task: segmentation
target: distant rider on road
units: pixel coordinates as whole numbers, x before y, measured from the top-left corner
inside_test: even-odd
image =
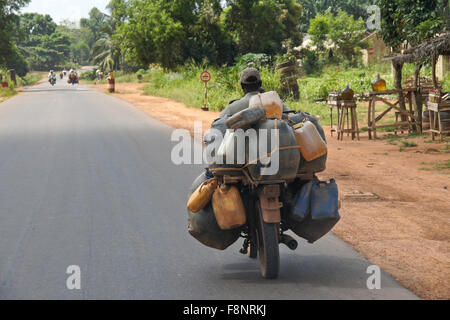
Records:
[[[55,75],[54,70],[50,70],[50,72],[48,76],[49,79],[56,78],[56,73]]]

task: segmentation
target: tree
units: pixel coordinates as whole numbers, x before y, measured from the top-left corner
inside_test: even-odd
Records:
[[[79,63],[81,64],[85,64],[89,62],[90,58],[90,51],[91,51],[89,47],[85,42],[81,41],[77,43],[71,42],[70,49],[70,57],[72,61],[75,60]]]
[[[273,55],[281,51],[283,41],[290,39],[294,40],[293,46],[300,44],[302,37],[297,25],[302,11],[302,6],[293,0],[230,0],[226,2],[228,6],[225,10],[225,24],[227,29],[231,31],[238,44],[240,53],[243,54],[251,52],[268,54]]]
[[[25,39],[30,36],[35,35],[50,35],[56,31],[57,25],[48,14],[44,15],[36,13],[25,13],[21,15],[20,22],[20,29],[24,34]]]
[[[18,46],[21,52],[27,59],[31,68],[35,70],[44,70],[53,69],[57,66],[64,64],[68,59],[70,51],[70,40],[68,36],[58,31],[57,26],[53,21],[49,15],[43,15],[35,13],[26,13],[20,16],[19,28],[17,32],[17,38]]]
[[[100,39],[94,44],[91,55],[92,56],[92,60],[95,64],[99,66],[100,70],[105,71],[111,72],[114,66],[113,51],[113,47],[112,42],[109,36],[105,36],[105,37]]]
[[[216,65],[220,65],[232,62],[236,53],[236,47],[231,35],[227,31],[221,21],[222,8],[219,1],[215,0],[206,0],[198,3],[200,10],[197,12],[191,8],[194,13],[191,18],[192,26],[188,28],[184,28],[184,33],[186,34],[188,41],[182,43],[182,54],[183,60],[193,59],[195,61],[200,62],[205,58],[210,63]]]
[[[125,62],[146,65],[157,62],[167,69],[174,68],[188,60],[201,61],[205,58],[213,64],[221,64],[233,61],[234,52],[234,45],[233,40],[221,22],[222,7],[219,0],[177,0],[173,1],[165,0],[144,1],[131,0],[126,3],[125,13],[123,17],[123,7],[120,1],[114,1],[119,3],[119,25],[113,37],[113,41],[119,43]],[[113,11],[112,16],[117,16]]]
[[[68,37],[58,32],[54,32],[53,34],[40,36],[33,39],[38,39],[37,45],[33,46],[24,47],[24,51],[26,52],[30,66],[34,70],[44,70],[55,69],[55,67],[60,66],[67,62],[67,58],[70,52],[70,42]]]
[[[331,15],[331,20],[332,18],[331,12],[326,15],[318,15],[310,21],[310,26],[308,30],[308,34],[310,35],[314,45],[317,47],[317,51],[321,52],[325,52],[325,42],[329,39],[330,27],[330,20],[329,16]]]
[[[89,13],[89,18],[84,18],[80,19],[80,27],[89,29],[93,35],[93,41],[94,43],[101,38],[105,37],[105,34],[111,36],[113,32],[112,26],[110,22],[110,17],[102,12],[97,8],[93,7]]]
[[[147,65],[151,63],[160,63],[166,68],[173,68],[179,63],[183,63],[181,48],[183,40],[185,40],[182,23],[174,17],[173,10],[174,4],[164,0],[158,0],[150,2],[144,2],[135,0],[131,0],[128,15],[128,21],[119,28],[118,32],[127,36],[123,38],[121,46],[122,53],[128,61],[136,60],[143,64]]]
[[[323,14],[328,11],[335,15],[337,14],[339,10],[342,10],[353,16],[357,20],[361,17],[364,21],[368,17],[367,8],[368,6],[373,4],[373,0],[302,0],[301,2],[303,9],[303,13],[300,19],[300,30],[303,32],[307,32],[310,26],[310,21],[315,18],[319,14]]]
[[[360,54],[360,50],[367,47],[367,43],[361,42],[365,35],[365,22],[360,18],[356,21],[353,16],[348,14],[344,10],[339,10],[335,16],[329,11],[324,14],[317,15],[315,19],[311,20],[310,27],[308,31],[312,38],[313,42],[321,52],[325,52],[325,42],[330,41],[336,52],[338,57],[348,62],[352,65],[355,65],[357,61],[356,59]]]
[[[17,14],[20,9],[21,8],[30,2],[30,0],[0,0],[0,53],[1,51],[0,60],[0,67],[13,68],[17,69],[20,75],[24,75],[24,71],[26,73],[28,68],[25,60],[19,51],[15,42],[15,34],[17,31],[17,25],[18,19]]]

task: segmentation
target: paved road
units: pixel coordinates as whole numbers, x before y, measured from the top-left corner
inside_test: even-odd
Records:
[[[170,152],[173,145],[170,141],[171,128],[155,120],[124,102],[82,86],[72,88],[59,80],[55,88],[43,83],[0,105],[0,299],[415,299],[414,295],[402,287],[386,274],[382,273],[381,290],[367,290],[366,285],[368,261],[331,234],[312,246],[301,240],[297,252],[281,249],[281,277],[273,282],[260,278],[258,263],[238,253],[240,242],[223,252],[204,247],[187,233],[185,206],[187,189],[202,170],[199,166],[176,167],[170,162]],[[78,265],[81,269],[81,290],[68,290],[66,286],[68,265]]]

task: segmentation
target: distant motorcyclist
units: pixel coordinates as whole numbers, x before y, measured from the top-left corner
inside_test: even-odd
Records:
[[[246,68],[242,73],[240,81],[241,87],[245,94],[243,98],[236,100],[231,101],[224,111],[221,113],[221,117],[233,115],[249,107],[250,98],[256,94],[266,92],[262,87],[262,81],[261,76],[259,72],[256,68]],[[290,110],[290,109],[284,105],[283,108],[285,113]]]
[[[69,73],[69,76],[68,83],[73,85],[78,83],[78,76],[77,72],[75,72],[72,68]]]
[[[96,71],[97,81],[95,82],[100,82],[102,81],[104,77],[104,73],[100,70],[98,70]]]
[[[49,80],[55,78],[56,80],[56,73],[55,75],[54,70],[50,70],[49,74],[48,75]]]
[[[55,70],[50,70],[50,72],[48,76],[49,80],[48,80],[50,84],[54,85],[56,82],[56,75],[54,71]]]

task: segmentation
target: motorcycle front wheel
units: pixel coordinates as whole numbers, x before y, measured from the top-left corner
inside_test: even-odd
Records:
[[[264,222],[261,208],[258,201],[256,205],[257,221],[257,226],[256,230],[258,249],[258,253],[260,261],[261,271],[262,276],[267,279],[273,279],[278,278],[280,266],[279,243],[279,223],[268,223]]]

